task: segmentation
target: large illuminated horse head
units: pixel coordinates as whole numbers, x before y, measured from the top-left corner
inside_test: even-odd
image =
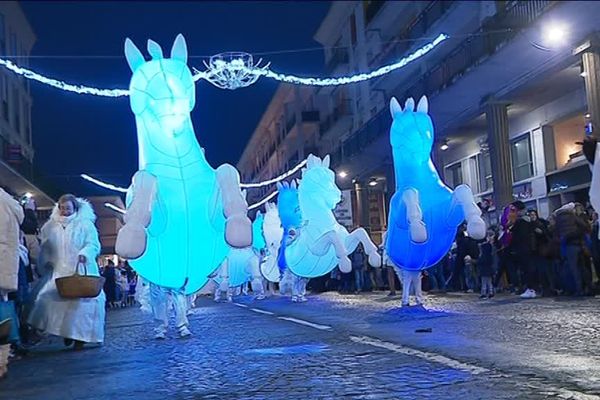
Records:
[[[189,116],[195,104],[195,86],[191,71],[187,65],[187,47],[183,35],[178,35],[174,42],[170,54],[170,58],[165,58],[162,48],[154,41],[148,39],[147,50],[153,59],[146,61],[140,50],[128,38],[125,43],[125,52],[128,63],[133,73],[129,88],[131,109],[138,119],[138,133],[140,129],[139,123],[143,124],[144,131],[149,135],[149,144],[163,152],[171,153],[177,150],[173,147],[167,145],[170,139],[183,135],[194,135]]]
[[[298,227],[302,225],[303,218],[299,201],[299,191],[295,180],[290,183],[287,182],[277,183],[278,195],[278,202],[277,206],[281,225],[285,231]]]
[[[428,164],[434,140],[434,133],[432,121],[428,113],[428,103],[427,99],[424,95],[418,103],[415,111],[415,102],[411,97],[406,101],[404,111],[401,107],[397,100],[393,97],[390,103],[390,109],[393,119],[390,131],[390,139],[395,161],[400,163],[413,165],[418,164]]]
[[[335,183],[335,173],[329,168],[330,162],[329,154],[322,159],[310,154],[307,160],[307,166],[302,171],[302,179],[299,188],[299,196],[302,212],[308,215],[316,215],[324,209],[329,210],[333,210],[342,199],[340,190]]]

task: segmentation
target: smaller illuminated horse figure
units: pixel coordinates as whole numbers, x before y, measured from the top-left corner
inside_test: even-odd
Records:
[[[264,298],[264,289],[262,283],[262,278],[260,270],[260,266],[266,252],[266,243],[263,234],[263,229],[264,217],[259,210],[252,225],[253,237],[253,242],[251,247],[241,248],[232,248],[218,270],[214,279],[217,286],[215,293],[215,301],[219,301],[222,293],[226,292],[229,299],[231,296],[231,289],[242,285],[248,282],[252,282],[252,287],[259,300]],[[245,199],[247,194],[244,190],[242,193]]]
[[[453,191],[442,182],[430,158],[430,154],[434,140],[433,125],[429,115],[427,98],[423,95],[416,108],[413,98],[408,99],[403,110],[394,97],[389,104],[393,120],[390,131],[390,139],[393,153],[396,183],[396,191],[391,200],[386,246],[387,253],[395,265],[407,270],[419,271],[434,265],[448,252],[455,238],[457,228],[465,219],[467,223],[467,233],[476,240],[485,237],[486,229],[479,207],[475,204],[471,190],[467,185],[459,185]]]
[[[128,38],[125,43],[125,56],[133,73],[129,87],[131,108],[135,116],[138,137],[139,171],[134,175],[128,195],[124,226],[119,232],[116,244],[116,253],[131,261],[133,267],[142,277],[159,286],[176,289],[184,288],[187,294],[192,294],[204,286],[210,274],[220,265],[230,248],[244,248],[252,244],[251,223],[247,216],[248,205],[240,190],[239,173],[230,165],[222,165],[216,170],[209,165],[197,140],[189,114],[195,106],[195,84],[187,62],[187,47],[183,36],[177,35],[168,59],[164,56],[161,47],[154,41],[148,40],[148,51],[153,58],[147,62],[139,49]]]
[[[262,274],[265,279],[271,282],[279,282],[281,276],[277,261],[279,250],[284,233],[284,229],[282,228],[278,210],[275,204],[268,202],[265,206],[266,211],[264,215],[262,227],[262,235],[266,243],[266,254],[267,256],[261,264],[260,268]]]
[[[375,267],[381,266],[381,258],[377,251],[377,248],[363,228],[359,228],[350,233],[336,221],[333,210],[341,200],[341,190],[336,186],[334,173],[329,167],[329,155],[322,160],[310,154],[307,161],[307,167],[302,170],[302,179],[298,186],[298,205],[290,204],[285,205],[287,212],[293,212],[299,205],[299,212],[303,220],[293,239],[287,245],[285,236],[282,243],[284,262],[291,272],[301,277],[311,278],[321,276],[329,272],[338,265],[342,272],[351,272],[351,262],[348,256],[361,243],[368,257],[369,264]],[[282,204],[279,208],[280,217],[283,225]]]

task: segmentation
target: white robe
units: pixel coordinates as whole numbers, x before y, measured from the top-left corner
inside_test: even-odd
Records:
[[[0,292],[8,292],[17,290],[18,282],[19,256],[19,239],[20,225],[23,221],[24,217],[22,206],[8,194],[4,190],[0,189]]]
[[[56,206],[49,220],[41,229],[41,248],[40,261],[48,275],[42,281],[42,286],[37,296],[28,320],[31,325],[50,334],[90,343],[99,343],[104,341],[105,307],[106,298],[103,291],[96,298],[86,299],[62,299],[58,293],[55,282],[56,278],[73,275],[77,266],[79,256],[83,254],[86,258],[87,275],[99,276],[96,258],[100,251],[100,245],[97,231],[94,225],[95,215],[88,202],[78,198],[80,209],[69,222],[62,222]]]

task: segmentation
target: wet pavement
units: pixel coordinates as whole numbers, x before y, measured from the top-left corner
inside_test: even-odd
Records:
[[[234,300],[238,304],[216,303],[207,298],[199,298],[194,315],[190,317],[193,338],[179,339],[173,330],[165,341],[152,340],[152,320],[136,308],[109,311],[107,325],[107,342],[102,346],[76,352],[62,348],[59,339],[47,340],[27,357],[10,365],[9,376],[0,383],[0,399],[44,400],[107,399],[388,399],[411,398],[441,399],[454,398],[474,399],[545,398],[600,399],[600,330],[599,299],[538,299],[525,301],[511,295],[483,301],[472,295],[427,296],[426,307],[399,308],[399,298],[389,298],[380,293],[343,296],[333,292],[309,296],[309,302],[297,305],[280,296],[257,302],[245,296]]]

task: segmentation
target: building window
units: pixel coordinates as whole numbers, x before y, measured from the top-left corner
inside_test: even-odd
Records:
[[[446,167],[446,178],[447,176],[449,186],[453,188],[463,183],[462,164],[459,162],[450,166]]]
[[[518,182],[533,176],[533,160],[531,146],[530,135],[528,134],[514,140],[511,144],[511,156],[514,182]]]
[[[491,159],[489,151],[485,151],[478,155],[479,182],[480,188],[479,192],[485,192],[493,189],[493,179],[491,165]]]

